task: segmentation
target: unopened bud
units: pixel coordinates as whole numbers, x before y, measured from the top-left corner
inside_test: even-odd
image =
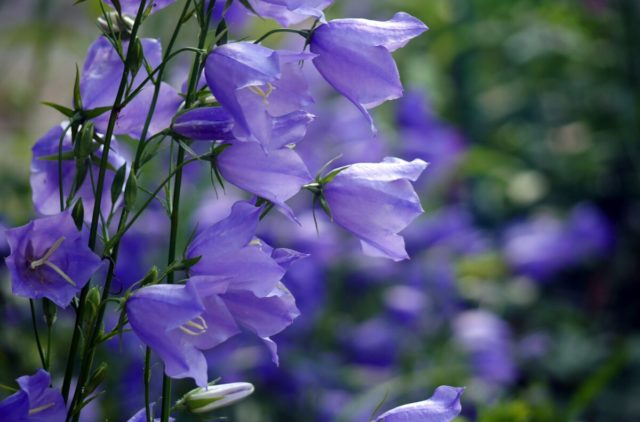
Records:
[[[254,385],[244,382],[233,383],[209,386],[193,390],[184,396],[180,404],[184,405],[189,412],[194,413],[206,413],[216,409],[224,407],[241,400],[254,393]]]
[[[107,12],[106,16],[100,16],[97,21],[99,27],[105,35],[119,35],[124,39],[129,39],[135,21],[131,17],[124,15],[119,15],[116,11]]]

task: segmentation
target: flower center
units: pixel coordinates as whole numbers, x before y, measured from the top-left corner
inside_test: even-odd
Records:
[[[269,100],[268,102],[269,97],[273,92],[275,88],[274,87],[271,83],[267,82],[266,85],[267,88],[266,93],[263,87],[255,86],[250,86],[249,88],[252,92],[256,94],[262,98],[265,105],[269,105]]]
[[[202,335],[207,332],[208,326],[206,322],[202,316],[199,316],[195,318],[180,326],[180,330],[189,335],[196,336]]]
[[[66,237],[62,236],[49,248],[41,258],[35,260],[30,263],[30,269],[35,270],[42,266],[46,266],[50,268],[64,279],[68,283],[75,287],[77,286],[75,282],[59,267],[55,264],[49,261],[53,254],[60,246]]]

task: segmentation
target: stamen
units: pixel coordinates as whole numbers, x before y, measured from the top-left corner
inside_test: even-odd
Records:
[[[256,94],[262,98],[265,105],[269,105],[268,99],[269,97],[273,92],[275,88],[271,83],[267,82],[266,87],[267,85],[267,91],[265,92],[262,87],[256,86],[250,86],[249,89]]]
[[[186,324],[179,327],[183,332],[189,335],[196,336],[202,335],[207,331],[208,327],[207,323],[202,316],[198,316],[193,320],[187,322]],[[192,330],[192,328],[196,330]]]
[[[72,286],[77,287],[77,284],[59,267],[55,264],[49,261],[49,260],[52,255],[60,246],[65,239],[64,235],[56,241],[45,253],[40,259],[31,262],[30,267],[33,271],[34,270],[44,265],[50,268],[59,275],[67,282]]]
[[[35,269],[42,265],[44,265],[55,251],[57,250],[65,239],[65,237],[63,236],[57,240],[56,241],[45,253],[40,259],[33,261],[30,265],[31,269]]]
[[[55,403],[52,402],[45,405],[34,408],[29,410],[28,415],[31,416],[41,412],[45,410],[55,406]]]
[[[70,284],[75,287],[77,287],[77,285],[65,272],[56,265],[48,261],[43,264],[49,267],[53,270],[59,275],[66,281]]]

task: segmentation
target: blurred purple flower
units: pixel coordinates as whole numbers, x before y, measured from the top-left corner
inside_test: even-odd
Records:
[[[113,106],[124,68],[124,63],[111,43],[104,37],[100,37],[90,46],[83,67],[80,83],[80,90],[84,110]],[[119,112],[114,130],[115,134],[127,134],[135,138],[139,138],[150,107],[153,94],[155,87],[151,84],[147,84],[138,95]],[[182,102],[182,97],[168,84],[162,82],[156,107],[151,120],[148,135],[153,135],[168,127]],[[146,61],[153,70],[162,62],[162,46],[158,40],[145,38],[141,42]],[[98,131],[106,132],[110,113],[106,112],[93,119]],[[137,89],[148,75],[144,65],[131,81],[132,90]],[[128,48],[128,43],[122,42],[125,55]]]
[[[287,27],[301,22],[311,17],[324,20],[324,15],[322,11],[331,4],[334,0],[249,0],[249,2],[254,9],[260,16],[270,18],[275,20],[283,26]]]
[[[0,402],[0,415],[3,422],[42,422],[61,421],[65,420],[66,414],[66,409],[63,401],[62,396],[58,390],[50,388],[51,380],[49,373],[40,368],[33,376],[22,376],[16,380],[20,387],[19,391]]]
[[[31,163],[31,170],[30,181],[34,206],[37,212],[43,215],[52,215],[60,212],[59,169],[57,160],[45,159],[45,157],[55,157],[59,152],[59,141],[67,124],[62,124],[54,127],[35,143],[32,149],[33,157]],[[95,200],[90,178],[87,174],[82,184],[77,190],[76,198],[82,198],[86,218],[90,220]],[[71,191],[76,175],[76,165],[74,160],[62,160],[62,171],[63,193],[67,196]],[[109,164],[114,168],[119,168],[127,162],[118,152],[118,145],[114,142],[109,157]],[[108,188],[104,190],[102,201],[102,213],[108,213],[111,207],[111,196]],[[64,135],[62,146],[63,154],[73,150],[70,132]],[[115,172],[108,171],[106,175],[105,186],[111,186]],[[97,172],[97,165],[92,164],[88,171]]]
[[[462,347],[470,356],[471,364],[476,375],[488,383],[501,385],[510,384],[515,380],[517,372],[513,359],[513,347],[510,329],[506,322],[502,320],[494,314],[484,310],[470,310],[462,313],[454,320],[453,325],[455,338]]]
[[[430,163],[430,177],[420,185],[428,188],[441,181],[453,173],[463,157],[466,147],[464,138],[457,130],[439,119],[432,111],[424,94],[419,91],[411,90],[398,102],[397,117],[399,128],[399,146],[401,156],[410,156],[422,159]]]
[[[503,249],[506,260],[516,272],[527,275],[539,281],[545,281],[562,270],[585,260],[604,256],[611,251],[614,241],[614,236],[611,224],[602,213],[593,206],[588,204],[581,204],[573,208],[568,218],[564,221],[556,217],[548,215],[539,215],[525,221],[514,224],[506,230],[503,242]]]
[[[129,419],[128,418],[127,422],[147,422],[146,413],[146,408],[142,408],[134,415]],[[155,411],[155,402],[154,402],[150,404],[151,415],[153,415]],[[175,420],[174,418],[170,417],[169,418],[169,422],[174,422]],[[160,421],[160,418],[153,418],[154,422],[156,422]]]
[[[386,101],[401,97],[403,90],[397,67],[390,53],[407,44],[410,40],[428,29],[421,21],[403,12],[396,14],[391,20],[382,22],[362,19],[336,19],[318,27],[311,37],[310,51],[318,56],[313,59],[314,65],[326,80],[340,93],[356,105],[374,128],[374,123],[367,109],[375,107]]]
[[[100,266],[102,260],[87,247],[88,240],[87,233],[78,231],[69,211],[53,216],[37,219],[24,226],[6,231],[6,235],[11,249],[11,254],[5,261],[11,273],[12,283],[12,290],[15,295],[36,299],[46,297],[61,307],[67,307],[75,295],[87,282]]]
[[[440,386],[435,391],[432,397],[425,401],[408,404],[400,406],[388,411],[376,419],[376,422],[449,422],[459,415],[461,411],[461,406],[460,399],[465,389],[447,386]]]
[[[137,13],[140,6],[141,0],[119,0],[122,8],[122,12],[128,15],[135,16]],[[145,7],[150,10],[150,13],[153,13],[174,3],[177,0],[147,0]],[[113,7],[113,3],[112,0],[104,0],[105,2]]]
[[[419,159],[408,162],[397,158],[387,157],[380,163],[361,163],[352,165],[337,174],[334,179],[323,187],[323,194],[329,206],[335,223],[359,237],[364,253],[369,256],[389,258],[398,261],[409,258],[404,247],[404,240],[398,233],[406,227],[414,219],[423,212],[419,199],[410,182],[417,180],[428,164]]]

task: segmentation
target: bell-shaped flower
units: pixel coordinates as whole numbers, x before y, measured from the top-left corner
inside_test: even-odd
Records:
[[[254,333],[266,343],[272,353],[273,360],[277,362],[275,344],[268,338],[287,327],[299,314],[293,297],[280,281],[290,263],[305,256],[289,250],[273,249],[254,237],[262,209],[245,202],[238,202],[233,206],[231,214],[226,218],[201,232],[193,241],[187,251],[187,258],[202,257],[191,269],[193,283],[201,289],[220,283],[211,280],[224,280],[228,282],[227,289],[221,293],[215,292],[201,293],[205,304],[215,300],[228,310],[238,325]]]
[[[100,37],[90,46],[84,63],[80,80],[80,91],[83,108],[87,110],[113,106],[117,93],[124,68],[124,63],[111,43],[104,37]],[[139,138],[150,107],[155,87],[149,81],[141,90],[119,113],[114,130],[115,134],[127,134],[135,138]],[[149,135],[155,134],[168,127],[182,102],[182,98],[169,84],[162,82],[156,106],[149,126]],[[162,46],[158,40],[145,38],[140,40],[146,61],[153,70],[162,62]],[[145,66],[141,66],[136,75],[130,80],[132,91],[140,87],[144,80],[149,76]],[[110,112],[106,112],[92,119],[98,131],[105,133],[108,123]],[[123,46],[125,55],[130,43],[124,41]]]
[[[262,46],[248,42],[224,44],[212,51],[206,60],[205,73],[207,83],[213,95],[234,120],[233,134],[237,140],[258,142],[266,149],[270,148],[273,136],[274,118],[298,111],[313,101],[296,62],[313,57],[304,53],[278,52]]]
[[[142,288],[138,290],[127,300],[126,309],[129,322],[133,330],[140,340],[152,349],[164,363],[165,373],[169,376],[175,378],[191,377],[195,379],[198,385],[206,385],[207,375],[207,364],[201,350],[197,346],[197,341],[204,341],[200,337],[206,333],[207,326],[201,316],[205,308],[191,285],[173,285],[161,284]]]
[[[32,193],[32,200],[36,211],[43,215],[53,215],[60,212],[60,169],[57,157],[59,153],[60,141],[62,137],[62,155],[67,155],[73,151],[70,132],[64,133],[68,123],[63,123],[54,127],[41,138],[36,143],[32,148],[32,158],[30,172],[30,182]],[[75,198],[82,199],[86,217],[90,219],[95,201],[94,192],[90,177],[86,175],[80,186],[75,188]],[[73,159],[63,159],[61,164],[62,174],[62,184],[63,194],[66,200],[72,189],[77,175],[77,168]],[[111,167],[117,169],[126,163],[125,158],[118,153],[118,145],[113,141],[108,163]],[[104,214],[108,213],[112,205],[109,189],[104,189],[101,205]],[[111,171],[106,171],[105,186],[111,186],[115,173]],[[98,164],[92,163],[93,169],[89,169],[97,174]],[[101,147],[95,154],[101,154]]]
[[[310,51],[318,56],[313,59],[314,65],[328,83],[358,107],[374,128],[373,120],[367,110],[375,107],[388,100],[396,99],[402,96],[403,90],[396,64],[391,53],[407,44],[410,40],[428,29],[421,21],[410,15],[400,12],[388,21],[376,21],[361,19],[336,19],[318,27],[313,33],[310,45]]]
[[[212,348],[241,332],[241,328],[254,333],[267,345],[272,354],[273,361],[277,362],[277,353],[275,344],[269,337],[285,329],[299,314],[292,296],[280,282],[288,264],[298,258],[290,251],[272,250],[253,239],[262,209],[245,202],[235,203],[230,215],[196,236],[187,251],[187,258],[202,257],[197,263],[190,268],[191,276],[185,285],[158,285],[146,287],[136,291],[127,301],[127,312],[131,326],[140,339],[151,348],[164,361],[166,374],[175,378],[192,377],[201,388],[207,385],[207,364],[202,352]]]
[[[86,232],[78,230],[69,212],[64,212],[57,215],[34,220],[24,226],[6,231],[6,237],[11,249],[11,255],[5,260],[11,274],[12,290],[15,295],[36,299],[46,297],[62,308],[68,306],[75,294],[87,283],[89,279],[100,267],[101,261],[87,246],[88,240]]]
[[[140,6],[141,0],[119,0],[122,9],[122,13],[132,16],[136,15]],[[145,8],[149,10],[149,13],[153,13],[172,4],[177,0],[147,0]],[[108,4],[113,7],[113,2],[110,0],[103,0]]]
[[[66,408],[61,393],[57,390],[50,387],[51,383],[50,373],[40,369],[33,375],[20,377],[16,380],[20,388],[20,390],[0,402],[0,415],[3,422],[39,422],[64,421],[66,416]]]
[[[375,422],[408,422],[412,421],[429,422],[449,422],[459,415],[461,411],[461,406],[460,399],[465,389],[447,386],[440,386],[435,391],[432,397],[424,401],[403,405],[390,410],[378,417]]]
[[[361,163],[352,165],[341,171],[322,187],[322,193],[335,223],[359,237],[364,253],[369,256],[390,258],[395,261],[408,259],[403,237],[397,234],[402,230],[414,219],[423,212],[419,198],[409,181],[416,181],[428,164],[418,159],[409,162],[396,158],[387,157],[381,163]]]
[[[249,3],[260,16],[272,19],[286,27],[297,24],[311,17],[324,20],[324,15],[323,10],[334,2],[331,0],[248,0]]]

